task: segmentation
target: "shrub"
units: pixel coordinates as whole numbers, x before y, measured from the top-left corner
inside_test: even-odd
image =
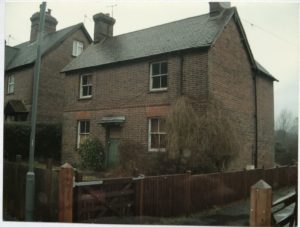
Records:
[[[4,123],[4,158],[10,160],[14,160],[17,154],[22,155],[22,158],[26,160],[29,156],[29,145],[31,129],[31,125],[27,122],[14,122],[10,123]],[[60,161],[61,147],[61,124],[52,124],[40,123],[36,125],[35,154],[35,159],[44,159],[51,158],[58,162]]]
[[[100,170],[104,169],[105,161],[105,155],[104,148],[101,142],[96,138],[90,138],[86,140],[85,141],[85,142],[81,144],[79,149],[78,150],[81,160],[82,167],[87,169],[94,170]]]
[[[195,172],[209,172],[224,170],[236,156],[240,148],[239,141],[235,132],[234,120],[231,118],[229,113],[225,113],[224,108],[221,103],[210,97],[206,106],[201,114],[194,108],[197,106],[196,100],[183,96],[176,101],[172,107],[166,121],[167,137],[167,144],[168,158],[161,159],[161,165],[167,167],[164,163],[170,166],[175,164],[178,173],[188,169],[189,169]]]
[[[144,174],[149,171],[148,170],[149,166],[149,161],[147,157],[142,153],[145,149],[143,145],[135,141],[125,139],[120,142],[119,147],[120,167],[123,171],[125,171],[127,175],[134,175],[142,173]]]

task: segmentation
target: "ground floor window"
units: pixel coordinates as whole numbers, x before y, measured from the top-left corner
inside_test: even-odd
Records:
[[[79,148],[82,143],[89,137],[90,133],[90,121],[88,120],[80,120],[79,122],[78,120],[78,124],[77,141],[77,148]]]
[[[165,118],[161,118],[158,117],[154,118],[150,118],[149,121],[149,132],[148,145],[149,151],[165,151],[166,149],[166,137],[165,122]]]

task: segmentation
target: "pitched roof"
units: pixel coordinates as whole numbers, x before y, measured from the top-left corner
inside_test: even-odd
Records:
[[[35,61],[37,49],[37,41],[33,41],[35,42],[26,42],[18,45],[14,47],[15,51],[13,59],[10,60],[12,61],[7,61],[7,64],[5,64],[5,70],[9,70],[26,65],[36,62]],[[43,55],[49,51],[54,47],[57,45],[71,34],[79,29],[83,29],[91,43],[92,40],[89,35],[84,26],[82,22],[78,24],[74,25],[49,34],[44,35],[42,42],[41,49],[41,51],[42,55]],[[5,57],[11,58],[12,52],[11,47],[9,48],[5,48]]]
[[[16,54],[17,53],[19,49],[17,48],[6,45],[5,48],[5,69],[13,59]]]
[[[177,21],[149,28],[112,37],[107,39],[103,42],[90,45],[80,56],[70,62],[63,70],[63,72],[77,69],[97,66],[124,61],[155,55],[182,50],[194,48],[209,47],[219,32],[226,24],[234,13],[234,8],[229,8],[219,17],[215,17],[213,18],[206,14]]]
[[[218,16],[211,17],[209,13],[202,15],[189,18],[144,29],[109,38],[100,43],[92,44],[78,57],[71,61],[61,72],[66,72],[80,69],[100,66],[130,60],[151,56],[194,48],[207,48],[213,45],[227,24],[233,16],[238,24],[245,40],[247,50],[254,68],[256,68],[266,76],[273,80],[277,80],[263,67],[259,63],[255,61],[248,42],[246,36],[245,32],[240,21],[236,8],[232,7],[224,10],[222,14]]]
[[[275,81],[279,81],[269,73],[261,64],[256,61],[255,61],[257,68],[261,73],[266,74],[264,75]]]

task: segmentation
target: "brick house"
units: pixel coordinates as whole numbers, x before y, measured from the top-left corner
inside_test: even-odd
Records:
[[[44,35],[42,43],[42,56],[39,87],[38,112],[37,121],[42,122],[61,123],[62,119],[63,103],[63,97],[64,93],[63,86],[63,76],[60,72],[69,62],[80,54],[92,41],[87,31],[82,23],[56,31],[57,20],[51,14],[51,10],[47,10],[45,17],[45,22]],[[31,29],[30,40],[26,42],[13,47],[5,45],[5,56],[4,105],[5,121],[23,121],[30,120],[30,116],[32,100],[32,94],[34,67],[37,49],[37,39],[40,15],[38,11],[30,17],[31,23]]]
[[[94,15],[95,26],[94,41],[83,53],[64,68],[65,90],[62,155],[62,161],[77,162],[79,158],[75,150],[86,137],[97,137],[107,146],[108,158],[113,166],[114,158],[118,152],[117,145],[121,139],[130,139],[141,143],[144,147],[143,155],[150,155],[165,150],[165,135],[164,122],[172,104],[182,95],[192,97],[198,101],[199,105],[197,109],[201,115],[209,97],[213,96],[225,106],[224,111],[229,111],[234,117],[238,126],[236,130],[243,140],[243,147],[239,154],[239,158],[231,165],[230,169],[238,169],[243,168],[250,164],[255,164],[259,167],[263,166],[268,167],[273,165],[274,127],[274,113],[273,82],[277,80],[265,69],[255,61],[237,12],[236,8],[226,4],[214,2],[210,4],[210,13],[153,27],[117,36],[113,36],[114,19],[102,13]]]

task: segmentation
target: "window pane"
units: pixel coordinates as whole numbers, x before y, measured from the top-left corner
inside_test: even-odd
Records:
[[[82,85],[87,85],[88,83],[88,76],[82,76]]]
[[[165,119],[161,118],[159,121],[159,132],[165,132],[166,131],[165,127],[165,123],[166,123]]]
[[[156,64],[152,64],[152,75],[156,75],[160,74],[159,69],[160,64],[158,63],[154,63]]]
[[[167,66],[167,62],[163,62],[165,63],[161,63],[161,74],[167,74],[168,71]]]
[[[85,133],[89,133],[90,131],[90,123],[91,122],[87,121],[85,123]]]
[[[157,77],[153,77],[152,80],[152,88],[160,88],[160,78],[158,75]]]
[[[160,137],[160,148],[166,148],[166,135],[165,134],[161,134]]]
[[[162,88],[166,88],[167,86],[167,76],[162,76],[161,79],[161,86]]]
[[[80,121],[80,133],[84,133],[85,131],[85,121]]]
[[[159,148],[159,135],[157,134],[151,134],[151,148]]]
[[[92,95],[92,86],[88,86],[88,95]]]
[[[84,86],[82,89],[82,96],[87,96],[88,94],[88,89],[89,87],[88,86]]]
[[[158,132],[158,119],[151,119],[151,132],[153,133],[154,132]]]

